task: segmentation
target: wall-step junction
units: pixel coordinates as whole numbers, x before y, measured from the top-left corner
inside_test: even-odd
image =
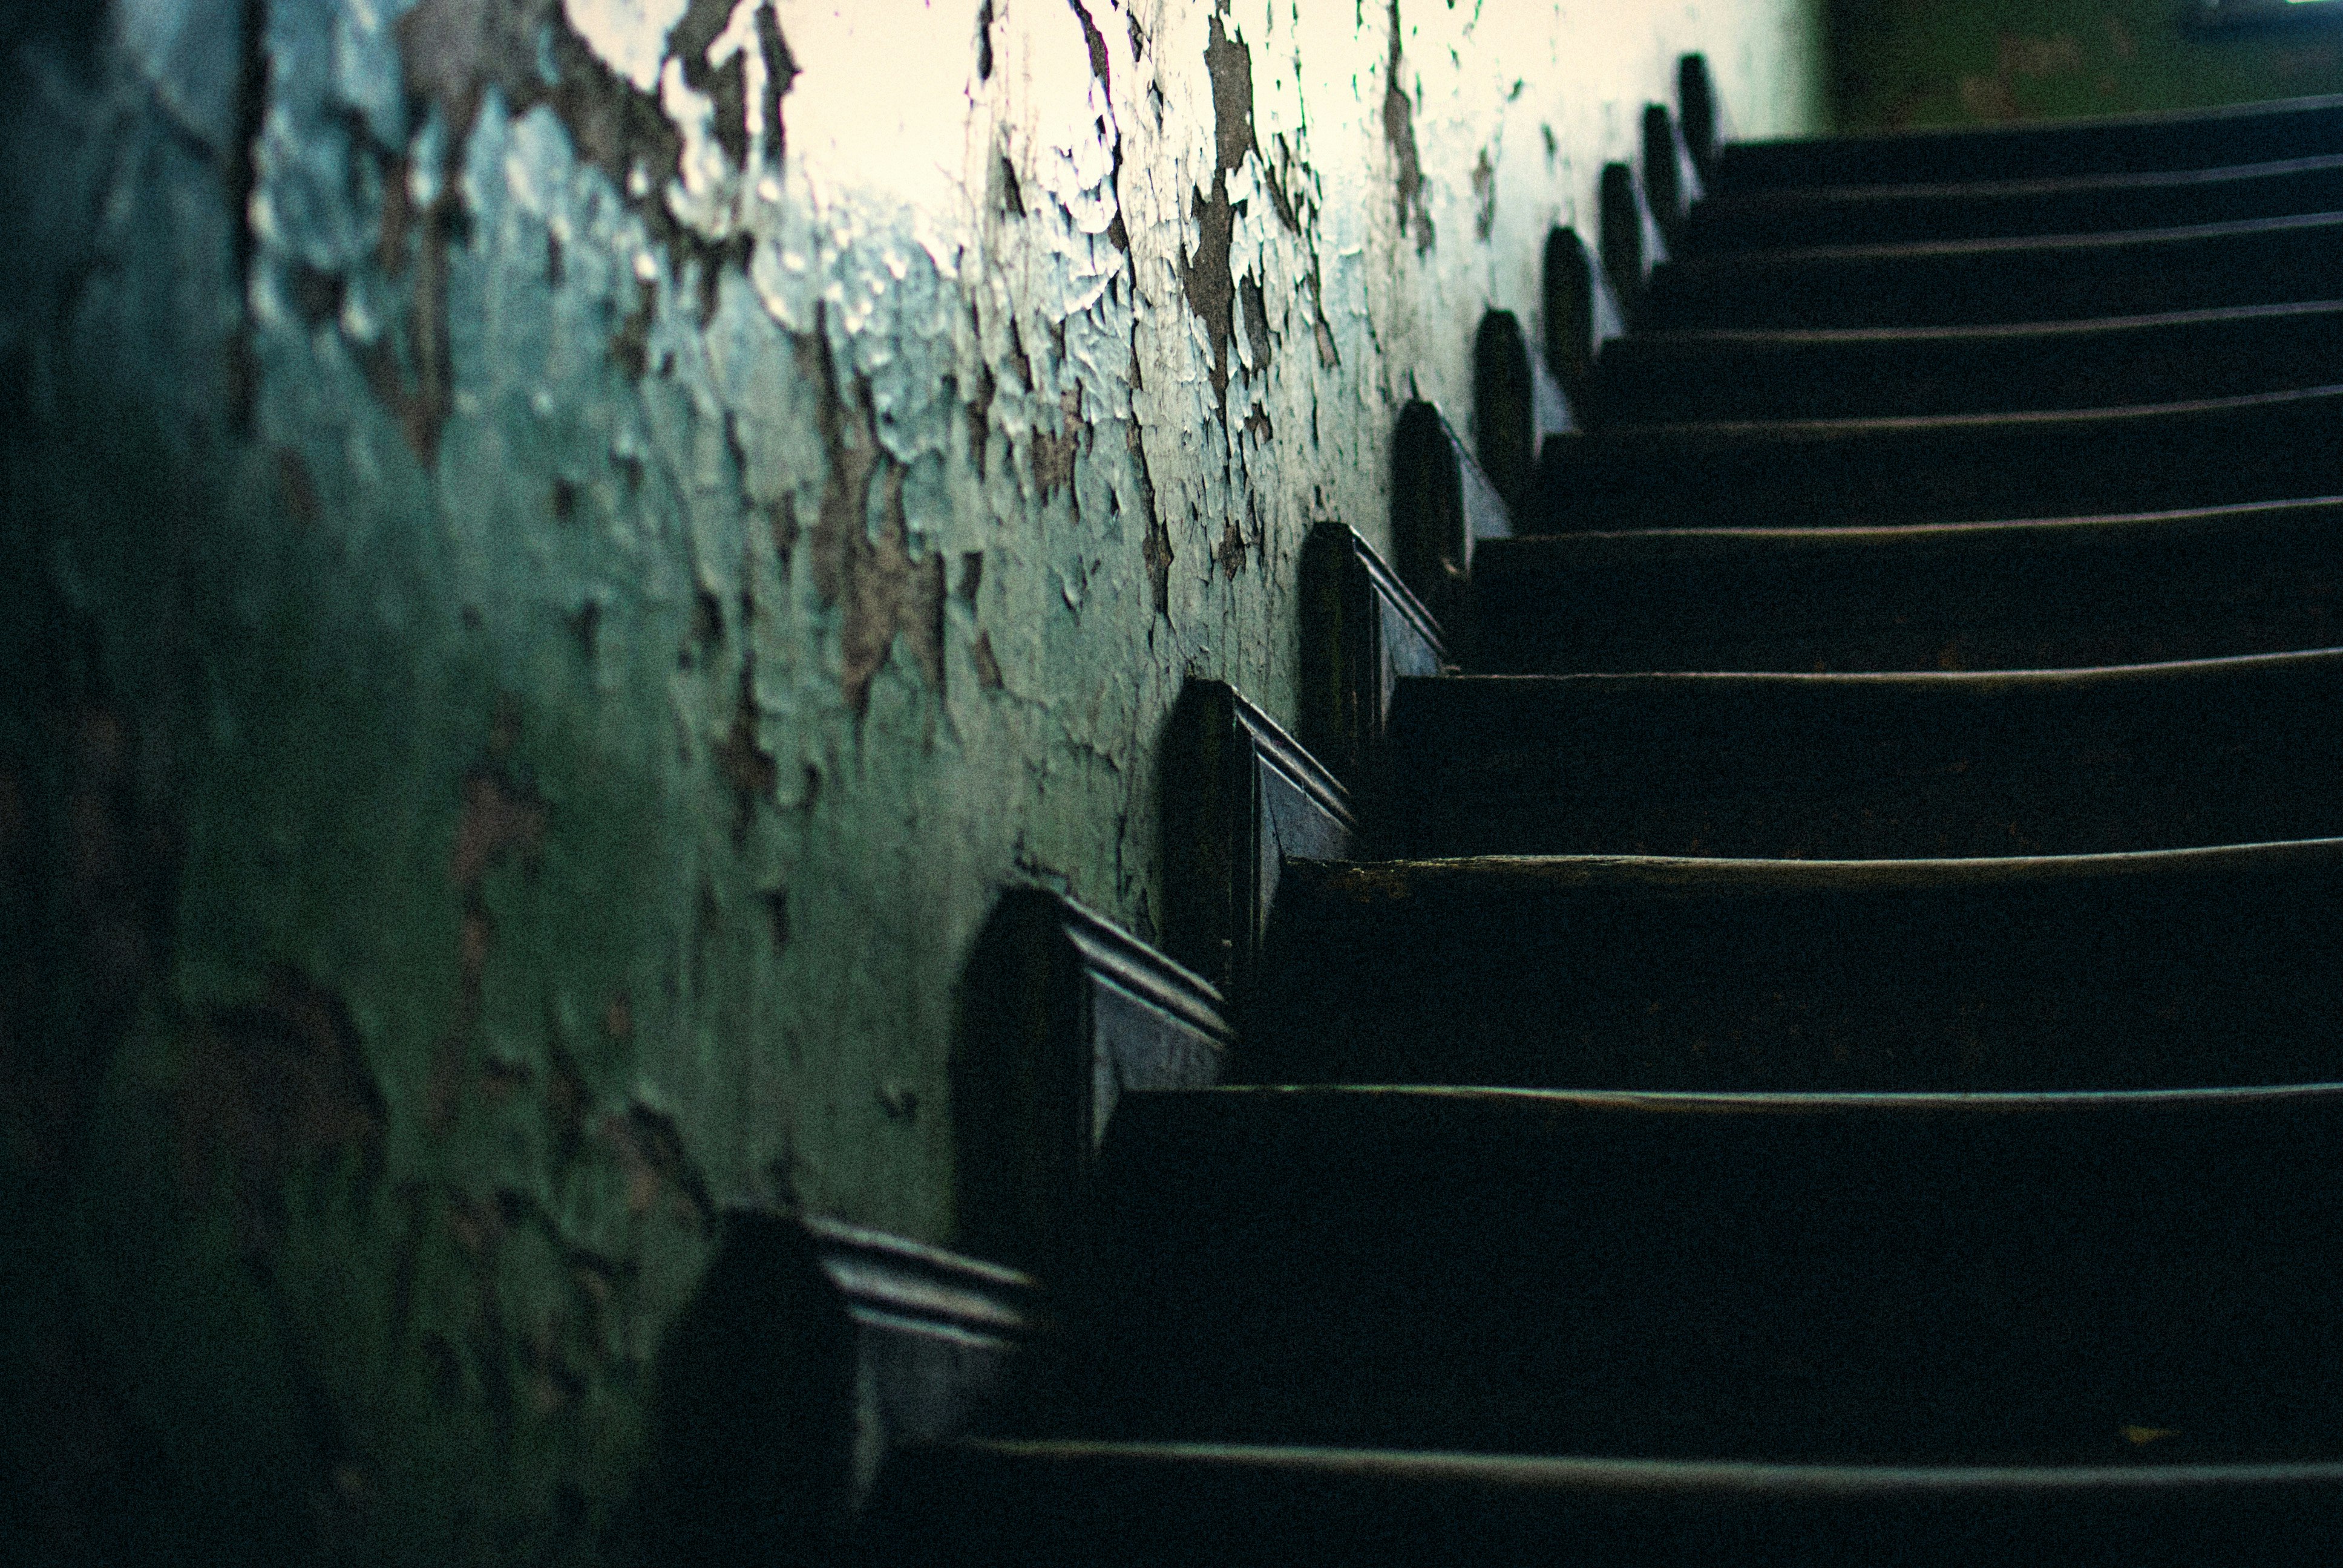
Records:
[[[1397,576],[1335,537],[1305,610],[1333,628],[1310,733],[1338,780],[1225,689],[1195,699],[1195,801],[1167,843],[1196,890],[1182,954],[1225,990],[1239,1027],[1223,1084],[1122,1091],[1092,1171],[1057,1382],[992,1439],[905,1452],[881,1478],[866,1542],[884,1563],[2311,1563],[2343,1549],[2342,803],[2338,750],[2338,263],[2334,102],[2022,131],[1722,147],[1695,61],[1678,120],[1661,114],[1600,265],[1550,279],[1544,337],[1483,335],[1572,397],[1569,418],[1481,417],[1474,455],[1427,407],[1400,431]]]

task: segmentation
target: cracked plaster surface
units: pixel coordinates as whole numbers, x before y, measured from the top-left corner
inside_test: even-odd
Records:
[[[655,1342],[704,1266],[714,1209],[789,1204],[935,1241],[954,1235],[945,1061],[963,955],[1004,884],[1045,881],[1149,937],[1159,908],[1157,735],[1183,678],[1220,676],[1292,719],[1296,558],[1310,526],[1337,517],[1384,545],[1387,444],[1401,402],[1420,393],[1469,426],[1469,343],[1491,306],[1535,317],[1537,254],[1552,223],[1593,224],[1594,183],[1686,48],[1706,49],[1744,132],[1801,129],[1815,114],[1811,6],[1361,5],[1088,0],[124,0],[87,74],[26,54],[1,150],[15,212],[0,331],[12,420],[8,591],[18,628],[65,628],[137,744],[139,799],[177,845],[156,978],[91,1115],[119,1151],[159,1139],[201,1151],[176,1175],[113,1156],[95,1174],[152,1229],[145,1260],[94,1283],[157,1313],[230,1252],[260,1270],[266,1346],[198,1313],[129,1337],[133,1362],[200,1344],[246,1382],[331,1412],[332,1441],[287,1456],[283,1433],[236,1426],[222,1448],[288,1480],[318,1528],[360,1543],[397,1528],[464,1558],[496,1530],[581,1561],[618,1528]],[[149,1389],[158,1423],[217,1394],[176,1372]],[[269,1052],[305,1065],[292,1101],[253,1100]],[[224,1231],[166,1217],[216,1198]]]

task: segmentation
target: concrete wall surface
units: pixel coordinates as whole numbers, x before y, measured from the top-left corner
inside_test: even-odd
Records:
[[[1417,392],[1468,424],[1471,334],[1492,305],[1536,319],[1540,245],[1556,222],[1594,236],[1595,184],[1687,49],[1705,51],[1743,135],[1814,128],[1825,84],[1810,0],[118,0],[0,11],[0,1097],[14,1240],[2,1308],[8,1528],[65,1561],[206,1542],[254,1561],[580,1563],[648,1553],[637,1494],[661,1341],[699,1289],[723,1210],[804,1211],[945,1243],[957,1233],[945,1066],[967,947],[1003,886],[1044,884],[1151,936],[1161,907],[1156,739],[1184,676],[1221,676],[1292,720],[1296,554],[1314,521],[1341,518],[1384,545],[1389,437]]]
[[[1831,0],[1828,22],[1833,100],[1838,124],[1848,131],[1985,124],[2191,107],[2343,92],[2343,16],[2214,30],[2192,26],[2187,0]]]

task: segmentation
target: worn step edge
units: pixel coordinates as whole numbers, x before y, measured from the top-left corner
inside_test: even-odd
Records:
[[[1870,344],[1918,345],[2000,340],[2052,341],[2063,338],[2095,339],[2175,327],[2281,318],[2310,318],[2343,315],[2343,301],[2315,300],[2211,307],[2057,321],[1915,326],[1755,328],[1725,327],[1658,329],[1622,341],[1621,347],[1658,348],[1834,347]]]
[[[1300,872],[1316,897],[1365,903],[1403,900],[1416,892],[1454,885],[1507,893],[1541,890],[1639,892],[1657,896],[1701,897],[1760,896],[1794,892],[1932,890],[2040,886],[2077,882],[2201,879],[2343,868],[2343,837],[2087,855],[1892,859],[1788,859],[1641,856],[1491,856],[1374,861],[1288,861],[1289,872]]]
[[[1620,423],[1578,438],[1588,456],[1607,456],[1615,448],[1664,444],[1758,445],[1817,445],[1890,433],[2068,429],[2079,437],[2105,428],[2120,429],[2161,419],[2182,420],[2199,416],[2328,402],[2343,403],[2343,383],[2318,387],[2154,404],[2086,408],[1782,420],[1712,420]],[[1570,449],[1550,444],[1549,452]]]
[[[1956,550],[1991,557],[2013,547],[2129,537],[2145,539],[2187,532],[2217,533],[2241,523],[2317,510],[2333,515],[2343,538],[2343,496],[2321,496],[2163,510],[1970,522],[1939,522],[1870,527],[1819,528],[1710,526],[1642,529],[1595,529],[1566,534],[1529,535],[1485,544],[1480,576],[1503,570],[1508,560],[1566,555],[1592,567],[1617,563],[1646,564],[1655,555],[1674,558],[1765,550],[1779,553]]]
[[[1207,1090],[1147,1091],[1151,1095],[1208,1096],[1222,1104],[1305,1099],[1380,1101],[1399,1097],[1411,1101],[1483,1101],[1506,1109],[1678,1116],[1714,1115],[1831,1117],[1857,1113],[1971,1116],[2115,1114],[2147,1110],[2233,1111],[2259,1105],[2343,1100],[2343,1083],[2318,1083],[2080,1091],[1653,1091],[1400,1083],[1222,1085]]]
[[[2343,229],[2343,212],[2324,212],[2159,227],[2047,235],[2025,235],[1799,246],[1732,252],[1702,253],[1664,263],[1670,275],[1680,281],[1694,274],[1715,274],[1745,267],[1813,263],[2133,250],[2312,229]]]
[[[1738,1494],[1831,1498],[2017,1492],[2056,1494],[2226,1490],[2309,1485],[2343,1488],[2343,1462],[2052,1466],[1872,1466],[1465,1453],[1434,1451],[1374,1450],[1233,1444],[1020,1441],[980,1441],[952,1445],[961,1451],[1032,1462],[1101,1461],[1141,1466],[1285,1470],[1305,1474],[1472,1483],[1492,1490]]]
[[[1791,247],[2129,231],[2179,225],[2246,221],[2334,210],[2343,200],[2343,156],[2328,154],[2208,168],[2039,177],[1807,186],[1749,191],[1711,198],[1695,210],[1674,251],[1682,258],[1725,256]]]
[[[1720,208],[1780,208],[1913,200],[2011,199],[2104,191],[2156,190],[2254,180],[2343,169],[2343,153],[2208,166],[1936,183],[1906,181],[1879,183],[1772,186],[1712,195],[1708,202]]]
[[[2248,678],[2258,672],[2281,675],[2343,666],[2343,648],[2323,648],[2111,666],[1962,671],[1689,671],[1483,674],[1402,678],[1414,700],[1443,701],[1451,692],[1461,701],[1494,700],[1493,694],[1600,689],[1611,693],[1695,687],[1735,688],[1908,689],[1916,695],[1940,692],[2112,692],[2121,689],[2179,689]]]

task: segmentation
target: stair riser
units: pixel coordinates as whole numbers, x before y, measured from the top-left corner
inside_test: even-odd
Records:
[[[1710,257],[1671,263],[1654,274],[1637,324],[1644,330],[1913,327],[2070,320],[2343,298],[2343,216],[2316,221],[2101,242],[1905,251],[1827,250]]]
[[[1475,563],[1479,668],[1493,672],[1693,670],[1870,670],[2046,668],[2219,657],[2343,645],[2343,505],[2325,504],[2092,526],[1862,535],[1592,537],[1489,542]]]
[[[1844,859],[2094,853],[2343,835],[2343,654],[2134,673],[2017,678],[1616,678],[1404,682],[1383,785],[1387,853],[1412,856],[1617,854]]]
[[[2343,1235],[2343,1123],[2331,1102],[2046,1112],[1916,1111],[1846,1106],[1805,1114],[1626,1109],[1369,1091],[1322,1096],[1267,1094],[1127,1100],[1107,1151],[1117,1246],[1106,1267],[1114,1356],[1091,1374],[1101,1435],[1565,1452],[1910,1462],[2106,1462],[2138,1452],[2125,1430],[2173,1432],[2159,1457],[2288,1457],[2332,1448],[2343,1427],[2328,1392],[2343,1372],[2335,1269]]]
[[[1651,883],[1580,862],[1433,862],[1351,870],[1290,865],[1271,940],[1272,992],[1244,1023],[1233,1071],[1244,1081],[1465,1083],[1670,1090],[2049,1090],[2315,1081],[2343,1077],[2343,879],[2329,857],[2272,866],[2250,855],[2217,872],[2187,856],[2101,863],[2155,869],[2084,877],[1960,876],[1961,862],[1911,864],[1891,875],[1814,866],[1803,879],[1727,862],[1695,863]]]
[[[1951,423],[1761,426],[1650,426],[1546,443],[1522,533],[1648,528],[1868,527],[2143,512],[2329,495],[2343,489],[2343,450],[2332,440],[2343,395],[2318,393],[2105,416],[2052,415]]]
[[[1857,418],[2100,407],[2244,396],[2332,385],[2343,379],[2343,307],[2318,307],[2149,325],[2110,324],[2074,329],[1845,339],[1787,335],[1770,339],[1728,335],[1629,338],[1605,351],[1589,405],[1598,424],[1711,420]]]

